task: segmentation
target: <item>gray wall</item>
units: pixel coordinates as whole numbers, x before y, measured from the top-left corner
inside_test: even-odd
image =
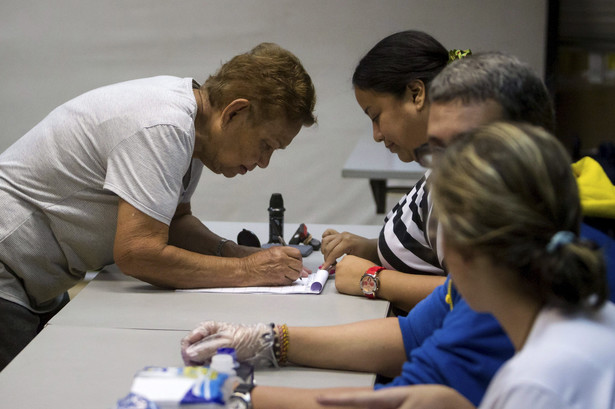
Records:
[[[542,73],[545,53],[546,0],[261,0],[257,1],[237,0],[55,0],[51,1],[3,0],[0,10],[0,151],[4,150],[56,106],[78,94],[98,86],[129,79],[164,74],[194,77],[201,82],[223,62],[263,41],[275,42],[293,51],[302,61],[313,78],[318,94],[317,111],[319,125],[302,131],[288,149],[275,153],[268,168],[231,179],[205,172],[193,203],[195,214],[206,220],[265,221],[269,197],[274,191],[284,194],[287,222],[358,224],[381,223],[382,216],[376,216],[367,180],[341,179],[341,168],[356,140],[371,135],[371,125],[354,100],[350,79],[358,59],[384,36],[405,29],[423,30],[433,35],[449,48],[471,48],[475,51],[500,50],[515,54]],[[380,145],[374,144],[374,149],[385,149]]]

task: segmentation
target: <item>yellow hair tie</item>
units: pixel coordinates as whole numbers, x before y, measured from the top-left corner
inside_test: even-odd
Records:
[[[450,63],[456,60],[459,60],[467,56],[472,55],[472,53],[471,49],[461,50],[457,49],[453,49],[449,51],[449,58],[448,63]]]

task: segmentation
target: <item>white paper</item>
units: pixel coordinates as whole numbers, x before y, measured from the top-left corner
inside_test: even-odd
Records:
[[[319,270],[305,278],[298,279],[290,285],[286,286],[270,286],[248,287],[211,288],[187,289],[175,290],[181,292],[194,292],[217,293],[259,293],[282,294],[320,294],[324,288],[326,282],[330,273],[326,270]]]

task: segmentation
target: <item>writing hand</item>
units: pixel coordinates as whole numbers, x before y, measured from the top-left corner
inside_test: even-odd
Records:
[[[301,254],[299,250],[295,248],[283,246],[275,246],[258,252],[242,259],[245,276],[249,278],[249,285],[288,285],[294,281],[301,277],[307,277],[307,273],[304,269]]]

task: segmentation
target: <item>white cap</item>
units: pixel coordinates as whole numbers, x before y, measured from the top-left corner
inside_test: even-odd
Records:
[[[220,373],[223,373],[231,375],[236,375],[236,372],[234,368],[235,364],[233,357],[229,354],[217,354],[212,357],[210,368],[215,370]]]

